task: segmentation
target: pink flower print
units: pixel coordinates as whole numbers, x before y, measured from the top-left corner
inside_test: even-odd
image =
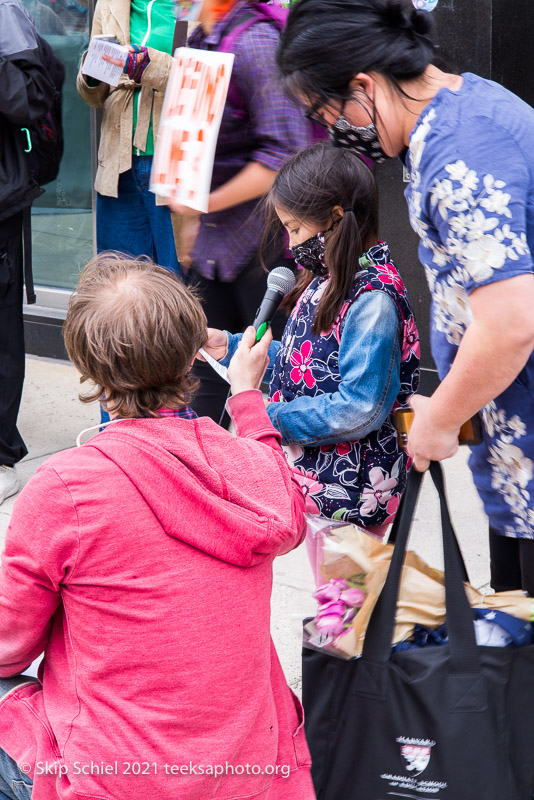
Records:
[[[269,400],[269,402],[281,402],[282,398],[280,390],[276,390],[273,394],[273,395]]]
[[[400,497],[401,496],[397,495],[390,498],[390,499],[387,503],[386,508],[388,516],[384,524],[387,525],[393,522],[395,518],[398,508],[400,501]]]
[[[339,456],[344,456],[350,451],[351,447],[351,442],[341,442],[334,445],[324,445],[319,448],[322,453],[329,453],[335,450]]]
[[[380,467],[373,467],[369,472],[369,478],[371,486],[367,486],[363,489],[362,494],[363,503],[360,510],[361,514],[365,516],[370,516],[375,513],[379,505],[385,506],[393,497],[392,490],[397,486],[398,480],[392,477]]]
[[[324,488],[323,484],[318,481],[316,475],[310,471],[306,472],[302,467],[296,467],[293,471],[295,476],[301,487],[304,496],[319,494]]]
[[[400,276],[395,268],[391,264],[385,265],[376,265],[379,280],[384,284],[393,285],[398,292],[402,294],[404,291],[404,285]]]
[[[294,349],[290,357],[290,361],[294,368],[291,370],[290,377],[294,384],[298,384],[303,380],[308,388],[312,388],[316,382],[309,367],[311,360],[312,345],[311,341],[307,340],[302,345],[299,351]]]
[[[389,514],[394,516],[398,508],[400,501],[400,495],[396,495],[391,497],[389,501],[387,502],[386,509]]]
[[[404,327],[404,331],[402,351],[401,357],[403,361],[407,361],[412,353],[418,358],[420,357],[420,344],[418,331],[414,318],[405,321]]]

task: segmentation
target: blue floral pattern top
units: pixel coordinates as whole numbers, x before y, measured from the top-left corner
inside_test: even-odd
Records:
[[[534,110],[501,86],[466,72],[460,91],[440,90],[422,114],[411,135],[407,162],[410,172],[410,183],[406,191],[412,227],[420,237],[419,257],[424,267],[432,296],[431,325],[432,352],[442,380],[449,371],[465,332],[473,320],[468,295],[479,287],[533,272],[534,220]],[[509,387],[482,410],[484,433],[482,444],[472,448],[470,465],[475,483],[492,526],[498,533],[515,538],[534,538],[534,358],[532,354],[523,371]]]
[[[311,397],[338,392],[342,378],[339,369],[339,346],[347,312],[358,298],[366,292],[385,292],[394,302],[402,327],[402,349],[400,361],[400,391],[390,412],[381,426],[358,439],[326,445],[290,446],[290,459],[306,493],[312,496],[322,515],[371,527],[385,524],[393,519],[406,481],[409,458],[399,447],[393,421],[393,410],[406,404],[407,398],[417,390],[419,375],[419,339],[415,320],[402,279],[391,261],[388,246],[382,243],[366,252],[360,261],[361,271],[357,273],[352,289],[331,329],[316,335],[311,331],[318,302],[327,285],[328,278],[316,277],[301,296],[288,321],[275,360],[269,395],[270,403],[288,403],[304,395]]]

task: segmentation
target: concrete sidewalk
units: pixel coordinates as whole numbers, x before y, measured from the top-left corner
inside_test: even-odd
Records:
[[[45,460],[55,452],[74,446],[77,434],[83,429],[99,422],[99,412],[95,405],[89,406],[78,402],[79,375],[70,363],[27,357],[27,373],[19,421],[20,430],[30,452],[18,468],[20,477],[25,484]],[[305,548],[301,547],[275,562],[272,604],[272,633],[288,682],[297,692],[300,687],[300,624],[302,617],[315,614],[315,602],[311,596],[314,586]],[[466,464],[468,452],[463,447],[458,455],[444,464],[446,470],[448,494],[457,533],[460,539],[472,583],[477,589],[489,581],[489,561],[487,541],[487,522]],[[410,545],[432,566],[442,567],[437,497],[429,479],[422,490]],[[0,538],[2,542],[16,497],[7,499],[0,507]]]

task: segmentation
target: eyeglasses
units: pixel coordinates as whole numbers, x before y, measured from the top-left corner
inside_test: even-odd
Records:
[[[338,117],[335,122],[330,124],[326,122],[323,115],[319,110],[324,104],[324,100],[318,100],[314,105],[305,112],[306,119],[318,124],[329,131],[343,115],[346,101],[343,101]]]
[[[310,121],[319,124],[322,128],[328,129],[329,125],[325,121],[323,115],[317,110],[324,104],[320,101],[317,101],[314,105],[305,112],[305,117]]]

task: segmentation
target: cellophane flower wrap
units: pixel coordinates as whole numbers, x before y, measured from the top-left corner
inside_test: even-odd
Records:
[[[318,604],[315,618],[304,625],[304,644],[315,649],[321,649],[346,658],[355,656],[353,641],[354,632],[359,626],[357,622],[358,618],[369,604],[368,597],[373,582],[369,578],[375,571],[376,564],[388,550],[382,551],[381,539],[363,531],[352,524],[337,522],[314,515],[307,515],[308,529],[308,545],[313,539],[313,545],[308,547],[311,556],[312,552],[316,562],[312,564],[318,586],[313,595]]]
[[[369,619],[385,582],[394,547],[352,524],[338,523],[316,516],[308,515],[308,536],[316,539],[314,550],[317,560],[315,573],[322,581],[313,595],[318,604],[316,617],[304,623],[304,645],[313,649],[318,649],[346,659],[360,656]],[[437,629],[446,622],[444,572],[429,566],[413,551],[407,551],[403,568],[398,600],[393,645],[412,638],[416,624]],[[524,621],[534,621],[534,598],[528,597],[521,591],[505,592],[484,595],[466,582],[465,586],[471,607],[501,610]]]

